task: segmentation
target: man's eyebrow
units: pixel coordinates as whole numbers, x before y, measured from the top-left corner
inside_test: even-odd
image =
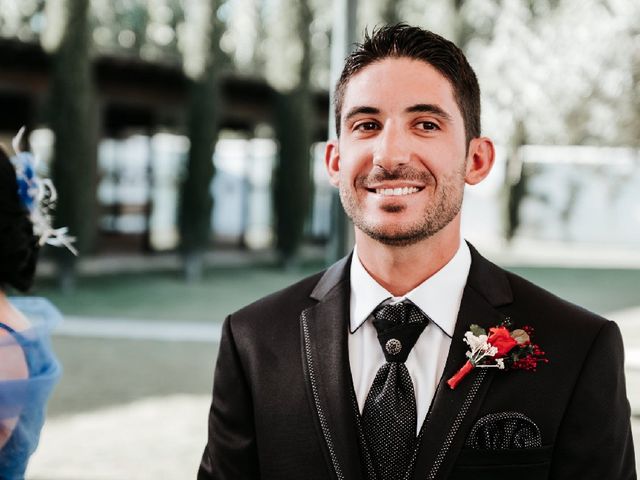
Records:
[[[353,117],[360,114],[378,114],[381,112],[378,108],[367,106],[357,106],[349,110],[345,117],[345,120],[348,120]]]
[[[406,113],[430,113],[442,118],[447,121],[451,121],[452,118],[450,114],[437,105],[431,104],[416,104],[406,109]]]

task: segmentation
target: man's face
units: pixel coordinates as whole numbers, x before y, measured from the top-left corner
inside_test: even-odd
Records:
[[[464,123],[449,81],[428,63],[407,58],[387,58],[367,66],[351,78],[345,90],[341,119],[341,138],[328,146],[326,160],[332,183],[339,188],[341,199],[346,212],[358,229],[370,237],[388,245],[410,245],[433,235],[449,225],[459,229],[459,214],[462,202],[467,167]]]

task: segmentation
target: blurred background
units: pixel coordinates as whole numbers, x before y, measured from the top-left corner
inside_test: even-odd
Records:
[[[491,260],[572,301],[617,321],[625,337],[627,378],[637,444],[640,448],[640,3],[630,0],[333,0],[0,0],[0,141],[7,146],[21,125],[26,125],[28,144],[59,189],[56,224],[69,226],[82,254],[77,259],[65,252],[43,250],[34,294],[50,298],[67,319],[54,335],[54,344],[66,371],[50,402],[48,420],[27,474],[33,480],[193,479],[206,438],[206,419],[220,327],[224,316],[245,304],[324,267],[350,250],[352,234],[323,171],[324,141],[333,134],[330,90],[344,57],[366,28],[402,21],[428,28],[457,42],[478,74],[483,94],[483,131],[497,143],[498,162],[488,180],[467,190],[463,210],[463,234]]]

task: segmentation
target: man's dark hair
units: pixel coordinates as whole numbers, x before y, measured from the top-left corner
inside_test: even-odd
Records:
[[[401,23],[374,29],[371,36],[365,31],[364,42],[356,45],[355,50],[347,57],[344,68],[336,85],[334,101],[335,109],[336,131],[340,137],[340,122],[345,91],[350,78],[368,65],[387,58],[406,58],[423,61],[438,70],[451,84],[454,97],[463,117],[467,144],[472,139],[480,136],[480,90],[476,75],[462,52],[455,44],[432,32]]]

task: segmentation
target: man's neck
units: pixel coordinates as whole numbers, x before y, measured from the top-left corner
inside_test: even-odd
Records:
[[[445,229],[431,237],[409,246],[389,246],[372,239],[356,228],[356,240],[358,257],[366,270],[378,283],[395,296],[403,296],[432,276],[448,263],[455,255],[460,245],[460,234],[459,229]]]

